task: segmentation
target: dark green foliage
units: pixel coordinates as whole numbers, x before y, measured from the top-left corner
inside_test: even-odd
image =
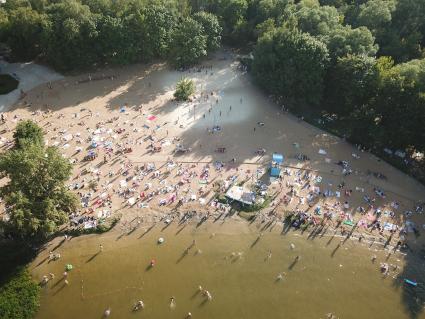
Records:
[[[27,269],[25,268],[18,268],[13,275],[12,274],[0,288],[0,319],[9,319],[13,318],[20,319],[32,319],[39,307],[39,296],[40,288],[38,284],[33,281]]]
[[[221,42],[221,38],[222,28],[219,23],[217,17],[210,13],[203,12],[199,12],[193,15],[193,19],[200,23],[202,26],[205,34],[207,38],[207,51],[212,51],[217,50],[220,46]]]
[[[63,157],[55,147],[45,147],[40,140],[39,131],[27,123],[21,127],[19,134],[23,138],[17,138],[20,146],[3,153],[0,157],[0,169],[1,177],[7,177],[8,182],[0,188],[0,194],[4,201],[9,218],[3,225],[5,231],[15,237],[24,238],[44,239],[56,232],[59,226],[65,223],[68,219],[68,214],[77,208],[77,197],[67,189],[65,185],[71,174],[72,167],[68,160]]]
[[[34,122],[30,120],[27,120],[19,122],[13,135],[15,143],[15,148],[21,149],[26,145],[38,144],[42,146],[44,140],[43,136],[44,134],[42,129]]]
[[[8,22],[1,27],[7,29],[1,32],[7,35],[6,40],[10,47],[15,58],[21,60],[27,61],[32,59],[42,51],[41,45],[42,37],[42,33],[48,22],[47,16],[44,14],[40,14],[29,7],[20,7],[8,12]]]
[[[149,60],[158,57],[165,58],[168,54],[172,39],[172,32],[176,26],[177,22],[176,15],[171,12],[170,10],[163,6],[148,6],[143,10],[141,18],[143,22],[143,26],[140,33],[141,37],[141,50],[142,50],[144,59]]]
[[[254,59],[252,67],[253,73],[258,83],[272,93],[279,96],[284,95],[299,101],[304,101],[316,105],[320,104],[323,88],[323,79],[328,61],[328,53],[325,44],[307,34],[296,31],[291,31],[281,28],[265,34],[260,38],[254,52]]]
[[[195,86],[193,81],[189,79],[185,78],[179,81],[176,86],[176,92],[175,90],[174,96],[177,100],[182,101],[186,101],[195,91]]]
[[[74,0],[64,1],[42,0],[12,1],[0,9],[0,39],[8,43],[12,50],[13,57],[19,60],[27,60],[40,57],[57,69],[64,71],[87,68],[108,64],[125,64],[150,61],[156,58],[166,58],[171,56],[174,64],[187,65],[196,63],[210,51],[217,49],[220,45],[222,28],[213,14],[204,12],[195,13],[194,18],[201,27],[188,30],[196,24],[188,25],[190,10],[187,1],[158,1],[136,0],[123,1],[101,0]],[[191,39],[192,31],[198,33],[190,43],[174,41],[174,35],[183,42]],[[186,60],[181,63],[175,63],[175,59],[181,56]],[[204,38],[207,46],[202,43]],[[173,51],[170,56],[171,47]]]
[[[207,55],[207,38],[202,25],[198,22],[191,18],[187,18],[182,22],[179,25],[174,31],[172,35],[172,39],[170,51],[170,60],[173,65],[178,68],[191,66]]]
[[[362,112],[366,111],[363,109],[376,94],[379,82],[379,72],[375,58],[355,55],[350,55],[345,57],[339,58],[336,64],[329,68],[326,80],[326,98],[324,106],[328,111],[337,114],[341,117],[348,116],[354,112]]]
[[[8,74],[0,74],[0,94],[6,94],[14,90],[18,87],[19,83],[19,81],[15,79],[15,78]]]

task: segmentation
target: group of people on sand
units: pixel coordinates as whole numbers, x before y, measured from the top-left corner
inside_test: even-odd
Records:
[[[179,141],[178,135],[173,136],[165,127],[168,123],[156,124],[147,120],[148,114],[141,115],[145,118],[139,119],[141,113],[128,107],[124,107],[107,117],[84,108],[71,113],[33,112],[31,117],[47,131],[46,144],[57,146],[66,154],[75,166],[74,176],[68,188],[75,190],[81,201],[81,210],[71,213],[70,220],[72,227],[96,227],[98,220],[103,221],[113,215],[114,211],[120,208],[170,208],[175,211],[187,204],[196,205],[209,212],[208,218],[213,218],[231,208],[227,205],[219,203],[215,200],[218,183],[220,191],[225,190],[236,183],[249,181],[253,184],[257,181],[251,168],[241,163],[237,163],[234,157],[228,162],[218,161],[206,163],[179,163],[172,156],[163,154],[161,160],[149,159],[153,144],[161,144],[162,153],[170,153]],[[333,226],[337,225],[343,228],[355,225],[358,230],[377,231],[379,235],[395,238],[395,234],[401,235],[403,243],[408,230],[405,225],[397,225],[395,218],[401,206],[398,200],[390,200],[388,194],[380,188],[374,187],[368,195],[364,188],[349,184],[346,178],[347,173],[358,173],[347,160],[341,160],[336,163],[336,167],[340,166],[341,183],[334,185],[318,172],[305,169],[287,167],[283,169],[280,177],[265,190],[275,196],[269,208],[261,212],[265,219],[274,218],[283,221],[282,211],[292,211],[296,215],[303,215],[308,224],[318,225],[324,221]],[[364,204],[354,207],[350,202],[352,197],[363,198]],[[88,154],[94,155],[88,160],[82,149],[88,149]],[[405,210],[406,217],[416,213],[416,211]],[[21,118],[15,116],[13,121],[18,122]],[[90,121],[91,125],[86,124],[83,119]],[[131,154],[137,148],[138,154]],[[418,205],[421,212],[424,206]],[[265,125],[262,121],[257,125]],[[336,168],[333,174],[338,174]]]

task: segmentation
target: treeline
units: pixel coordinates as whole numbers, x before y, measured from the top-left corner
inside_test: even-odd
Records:
[[[7,43],[12,51],[12,58],[18,60],[31,60],[37,57],[44,60],[55,68],[63,71],[112,64],[118,65],[150,61],[156,58],[167,59],[177,67],[186,67],[198,62],[203,57],[220,46],[222,29],[215,15],[204,12],[191,12],[190,7],[184,1],[172,0],[157,1],[133,0],[129,1],[99,0],[58,0],[9,0],[0,7],[0,41]]]

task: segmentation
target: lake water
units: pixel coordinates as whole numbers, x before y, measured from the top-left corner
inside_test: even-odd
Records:
[[[42,291],[41,307],[36,319],[59,318],[101,318],[106,308],[111,308],[110,318],[185,318],[189,311],[196,318],[220,319],[225,318],[326,318],[326,314],[333,313],[339,318],[393,318],[397,319],[410,318],[402,297],[402,285],[397,285],[392,276],[383,277],[379,270],[379,263],[386,260],[387,252],[375,251],[375,247],[348,240],[342,246],[338,237],[319,236],[309,240],[307,234],[291,231],[283,235],[281,225],[266,229],[260,238],[261,226],[242,221],[220,222],[207,222],[196,228],[196,223],[183,226],[158,224],[147,232],[148,226],[142,226],[129,233],[112,232],[101,235],[91,235],[72,239],[57,249],[62,255],[61,260],[41,263],[48,255],[48,251],[41,254],[32,265],[34,277],[39,280],[48,273],[54,273],[55,277]],[[62,275],[66,263],[72,264],[74,268],[68,275],[68,286],[64,282]],[[395,254],[389,258],[388,263],[403,266],[403,256]],[[209,291],[214,299],[209,302],[198,290],[199,285]],[[132,309],[137,300],[143,300],[145,308],[135,313]],[[183,250],[193,244],[193,239],[196,243],[185,256]],[[162,245],[157,244],[158,237],[164,237],[165,241]],[[156,259],[156,265],[150,269],[149,264],[152,259]],[[169,307],[172,295],[175,299],[175,307]],[[376,263],[372,263],[371,255],[377,255]],[[276,280],[279,273],[283,273],[283,280]],[[99,244],[103,244],[103,251],[99,252]],[[290,243],[296,246],[291,250]]]

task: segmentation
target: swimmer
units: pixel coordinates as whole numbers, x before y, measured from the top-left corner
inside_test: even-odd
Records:
[[[103,245],[101,244],[100,243],[99,248],[100,252],[104,251],[103,250]]]
[[[371,261],[374,263],[376,261],[377,257],[378,256],[374,255],[371,257]]]
[[[135,305],[133,309],[135,311],[139,310],[144,308],[144,304],[142,300],[139,300]]]
[[[187,316],[185,317],[188,318],[192,318],[192,316],[191,312],[188,312]]]
[[[43,276],[42,283],[42,285],[46,285],[48,283],[49,279],[47,276]]]
[[[207,300],[211,301],[212,300],[212,296],[210,292],[208,291],[206,291],[206,294]]]
[[[69,285],[68,279],[67,281],[65,278],[64,283],[67,285]]]
[[[272,253],[270,249],[268,253],[267,259],[271,259],[272,255]]]
[[[300,260],[300,256],[298,254],[295,258],[296,261]]]
[[[284,276],[285,275],[287,274],[283,272],[284,273],[279,273],[277,277],[276,278],[277,281],[283,280]]]
[[[202,250],[200,249],[199,248],[196,252],[197,256],[199,254],[202,254]]]
[[[198,289],[198,291],[201,292],[203,291],[202,285],[201,287],[199,284]]]
[[[52,273],[49,273],[49,275],[50,279],[54,279],[55,277],[56,276]]]
[[[169,304],[170,308],[174,309],[176,306],[176,302],[174,297],[173,295],[170,299],[170,306]]]
[[[66,270],[63,274],[63,277],[66,278],[67,278],[68,274]]]
[[[293,250],[295,249],[295,246],[292,242],[290,245],[290,249]]]
[[[111,309],[109,308],[107,309],[106,309],[104,313],[104,317],[109,317],[111,313]]]

